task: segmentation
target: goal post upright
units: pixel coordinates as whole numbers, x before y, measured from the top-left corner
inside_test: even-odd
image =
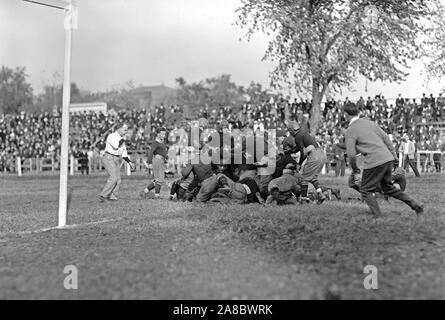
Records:
[[[65,42],[64,73],[63,92],[62,115],[61,147],[60,179],[59,190],[59,200],[58,223],[58,227],[65,227],[67,220],[67,197],[68,172],[69,150],[69,120],[70,112],[69,108],[70,104],[70,91],[71,83],[70,79],[72,44],[72,30],[77,28],[77,8],[73,2],[73,0],[63,0],[69,3],[65,9],[64,27],[65,31]]]
[[[64,4],[64,7],[48,3],[45,3],[45,0],[22,0],[25,2],[36,4],[57,9],[63,10],[65,13],[64,21],[65,37],[64,75],[63,90],[62,116],[61,147],[60,172],[59,197],[58,227],[65,227],[67,220],[67,193],[68,171],[69,126],[70,89],[71,85],[70,78],[71,60],[72,34],[72,30],[77,28],[77,7],[73,0],[58,0]]]
[[[59,195],[58,227],[66,226],[67,210],[67,193],[68,171],[68,159],[69,137],[69,115],[70,93],[70,76],[71,58],[72,36],[72,29],[65,24],[65,48],[64,71],[63,96],[62,111],[61,148],[60,178]]]

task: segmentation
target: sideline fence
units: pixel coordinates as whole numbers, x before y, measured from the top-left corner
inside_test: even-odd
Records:
[[[31,173],[50,172],[55,172],[60,170],[60,163],[58,159],[52,158],[25,158],[17,157],[15,163],[14,168],[10,168],[9,173],[21,176]],[[440,154],[440,163],[444,166],[444,158],[441,151],[420,150],[416,152],[415,160],[417,168],[420,172],[435,172],[435,162],[434,155]],[[101,156],[90,158],[88,162],[88,169],[90,173],[101,172],[105,172]],[[81,165],[79,160],[71,155],[69,158],[69,172],[70,176],[76,175],[81,173]],[[142,160],[146,157],[140,152],[136,152],[131,154],[132,159],[136,166],[135,171],[142,172],[146,170]],[[322,174],[326,174],[335,168],[334,153],[327,153],[327,160],[322,172]],[[167,173],[174,175],[180,175],[180,167],[173,161],[169,161],[167,168]],[[122,160],[121,168],[129,177],[132,173],[128,164]],[[399,166],[403,168],[405,160],[401,154],[399,154]],[[149,165],[148,173],[151,174],[151,165]],[[4,173],[9,172],[4,167]]]

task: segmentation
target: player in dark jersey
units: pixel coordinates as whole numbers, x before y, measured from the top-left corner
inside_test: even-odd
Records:
[[[258,203],[263,200],[259,193],[258,185],[253,178],[246,177],[235,182],[228,177],[223,174],[218,174],[216,179],[217,187],[216,192],[212,194],[211,202],[224,202],[222,203],[232,202],[244,204],[247,203]]]
[[[308,184],[311,183],[314,187],[317,193],[318,203],[322,203],[326,198],[323,193],[322,188],[318,180],[318,177],[326,161],[326,155],[324,151],[310,134],[307,130],[300,129],[300,125],[295,121],[290,121],[288,128],[293,140],[294,144],[290,145],[285,144],[286,139],[283,143],[283,149],[290,153],[295,153],[300,152],[300,158],[299,163],[300,167],[305,162],[301,172],[303,179],[301,186],[301,200],[304,201],[309,202],[309,198],[307,197],[308,189]]]
[[[148,157],[152,159],[153,179],[143,191],[141,191],[140,196],[142,198],[159,198],[162,185],[164,184],[165,178],[165,161],[167,160],[168,154],[167,148],[164,142],[166,135],[166,129],[162,127],[156,128],[156,136],[155,141],[152,142]],[[155,188],[155,192],[154,194],[150,191]],[[146,162],[145,165],[148,169],[148,165]]]

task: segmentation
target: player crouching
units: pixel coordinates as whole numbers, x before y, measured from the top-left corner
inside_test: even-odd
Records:
[[[296,168],[295,164],[290,163],[285,166],[282,176],[281,176],[272,180],[268,185],[269,195],[266,201],[266,204],[270,204],[275,203],[279,205],[290,204],[297,204],[301,193],[301,188],[299,178],[295,176]]]
[[[176,195],[177,200],[185,202],[186,201],[191,201],[190,196],[188,190],[194,180],[194,176],[191,172],[187,177],[183,177],[177,180],[172,183],[169,198],[169,200],[173,200],[175,195]]]
[[[261,203],[263,200],[259,192],[258,186],[255,180],[249,177],[245,177],[237,182],[235,182],[223,174],[218,174],[216,179],[217,183],[217,191],[213,193],[210,202],[230,203],[229,202],[244,204],[249,203]]]
[[[334,199],[334,196],[336,200],[341,200],[341,192],[339,188],[334,188],[323,186],[321,186],[322,192],[326,199],[330,201]],[[313,202],[319,202],[319,198],[318,194],[316,190],[310,190],[312,191],[308,191],[308,198]]]

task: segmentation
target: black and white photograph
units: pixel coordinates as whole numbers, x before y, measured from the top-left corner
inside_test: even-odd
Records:
[[[445,300],[445,0],[0,0],[0,300],[168,300],[163,318],[244,316],[278,317],[281,300]]]

